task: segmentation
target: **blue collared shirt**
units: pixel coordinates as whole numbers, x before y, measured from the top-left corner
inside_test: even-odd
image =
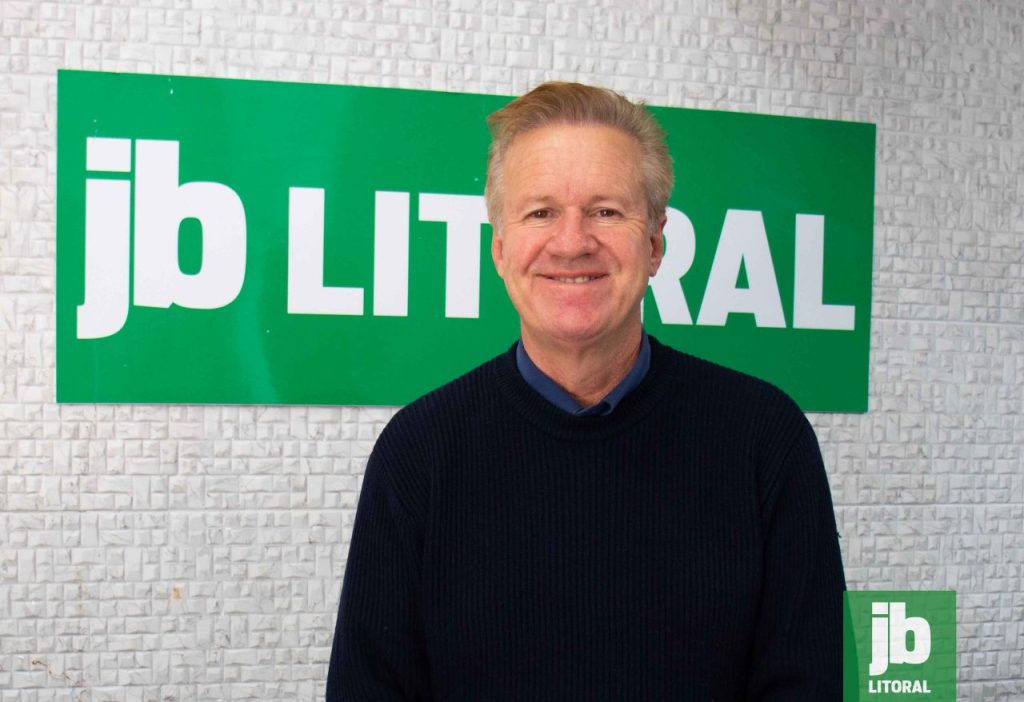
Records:
[[[649,370],[651,353],[650,344],[646,332],[642,330],[642,340],[638,356],[629,372],[601,401],[590,407],[584,407],[579,403],[565,390],[540,370],[528,355],[521,341],[516,346],[516,361],[517,367],[524,380],[547,401],[566,412],[580,417],[593,416],[605,416],[611,413],[626,395],[638,387]]]

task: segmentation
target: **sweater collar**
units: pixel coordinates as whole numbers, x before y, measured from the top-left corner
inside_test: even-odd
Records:
[[[541,370],[528,355],[521,340],[516,344],[515,355],[517,368],[525,382],[546,400],[563,411],[579,417],[604,416],[611,414],[626,396],[640,385],[650,367],[651,348],[646,331],[642,331],[642,338],[638,357],[624,378],[599,402],[589,407],[583,407],[575,398]]]
[[[622,397],[612,414],[582,417],[563,411],[547,400],[527,382],[517,368],[516,353],[518,342],[492,361],[491,366],[498,387],[509,403],[509,409],[518,413],[544,432],[572,441],[589,441],[609,437],[632,426],[649,416],[661,403],[670,383],[665,383],[665,376],[675,364],[677,353],[661,344],[652,336],[648,336],[650,347],[650,367],[634,390]],[[677,383],[673,387],[676,392],[687,390]]]

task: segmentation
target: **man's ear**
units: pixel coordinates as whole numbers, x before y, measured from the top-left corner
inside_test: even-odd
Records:
[[[651,250],[650,276],[654,276],[657,272],[660,266],[664,256],[664,237],[663,233],[667,220],[667,215],[663,214],[656,225],[652,230],[650,236],[652,251]]]
[[[503,278],[503,241],[498,229],[492,225],[491,252],[491,256],[497,273],[500,278]]]

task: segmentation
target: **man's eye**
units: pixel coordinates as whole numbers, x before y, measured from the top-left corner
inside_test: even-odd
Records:
[[[613,209],[607,208],[602,208],[596,211],[597,216],[603,218],[614,217],[618,215],[618,211]]]
[[[539,219],[544,219],[550,217],[550,210],[542,209],[531,212],[528,216],[528,218]]]

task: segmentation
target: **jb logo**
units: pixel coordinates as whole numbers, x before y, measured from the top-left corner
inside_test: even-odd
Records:
[[[179,182],[179,141],[134,139],[134,174],[132,167],[132,139],[121,138],[87,138],[86,171],[105,173],[105,178],[86,178],[85,219],[85,300],[77,309],[77,338],[92,339],[113,335],[123,327],[129,313],[129,267],[133,291],[131,302],[139,306],[167,308],[173,304],[192,309],[216,309],[230,304],[242,290],[246,267],[246,215],[240,196],[226,184],[211,182]],[[294,187],[288,189],[288,314],[364,315],[364,289],[357,286],[324,286],[324,189]],[[447,224],[445,317],[478,318],[482,224],[487,223],[483,196],[420,193],[418,203],[420,220]],[[375,192],[373,311],[374,316],[407,316],[408,310],[410,193]],[[196,273],[182,273],[178,260],[179,227],[185,219],[197,219],[202,229],[201,267]],[[132,175],[134,179],[134,221],[132,217]]]
[[[244,208],[236,193],[223,184],[208,182],[178,183],[178,142],[139,139],[135,141],[134,298],[135,305],[166,308],[172,304],[199,309],[223,307],[237,297],[244,279],[246,222]],[[132,182],[125,178],[87,178],[85,225],[85,301],[77,311],[77,337],[98,339],[118,332],[128,316]],[[116,138],[91,138],[87,140],[86,170],[130,175],[132,169],[131,140]],[[187,218],[196,218],[203,228],[202,268],[192,275],[182,273],[178,265],[178,227]]]
[[[844,596],[844,700],[891,700],[896,695],[914,695],[935,702],[954,702],[956,698],[956,592],[926,591],[879,591],[847,592]],[[916,616],[907,616],[908,610]]]
[[[890,664],[921,664],[927,661],[931,652],[931,633],[928,621],[922,617],[906,617],[906,602],[873,602],[872,607],[872,655],[869,670],[869,676],[878,676],[884,674]],[[913,637],[913,645],[908,648],[908,637],[911,633]]]

